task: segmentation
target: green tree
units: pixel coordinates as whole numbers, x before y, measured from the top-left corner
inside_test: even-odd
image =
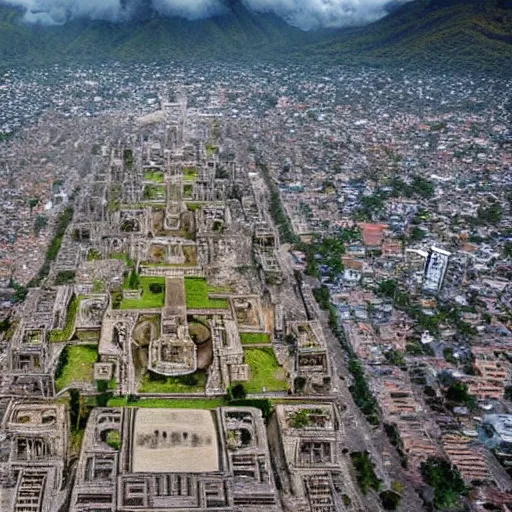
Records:
[[[40,232],[40,231],[46,227],[48,223],[48,218],[44,215],[40,214],[36,217],[34,225],[34,232],[38,237]]]
[[[424,198],[432,198],[435,194],[435,185],[431,181],[419,176],[415,176],[411,184],[411,189],[413,193],[420,196]]]
[[[228,390],[228,394],[229,400],[242,400],[246,398],[247,394],[245,387],[241,383],[237,383],[229,388]]]
[[[387,490],[382,492],[381,492],[379,496],[384,509],[389,511],[393,511],[397,510],[401,500],[401,495],[396,492],[392,490]]]
[[[381,486],[381,482],[377,477],[374,470],[374,465],[368,453],[366,452],[354,452],[350,454],[356,474],[356,477],[361,490],[365,495],[370,490],[378,491]]]
[[[446,399],[450,401],[455,403],[464,404],[470,408],[474,408],[476,404],[475,403],[475,398],[468,393],[468,388],[466,384],[462,382],[458,381],[449,386],[445,393]]]
[[[452,509],[458,506],[460,502],[460,496],[466,495],[468,491],[461,476],[457,468],[444,459],[434,457],[430,457],[420,465],[420,470],[425,482],[434,489],[434,494],[433,504],[436,510],[447,510]]]
[[[411,231],[410,234],[410,240],[413,242],[418,242],[424,239],[425,235],[425,231],[417,226],[414,226]]]
[[[20,302],[24,301],[28,293],[28,288],[20,284],[13,279],[12,278],[8,286],[15,290],[15,294],[13,298],[15,303],[16,302]]]
[[[503,252],[504,256],[507,257],[512,257],[512,241],[506,241],[504,245]]]
[[[139,289],[140,285],[140,279],[138,274],[135,269],[132,269],[129,276],[128,283],[128,287],[133,290],[135,290]]]
[[[81,412],[81,404],[80,391],[76,389],[71,389],[69,392],[69,401],[70,421],[70,425],[72,430],[78,430],[79,428]]]
[[[480,223],[487,224],[496,224],[500,222],[502,218],[503,214],[503,210],[501,204],[496,201],[492,201],[486,206],[482,205],[478,208],[477,213],[477,218]]]
[[[28,200],[28,204],[30,209],[30,213],[31,215],[33,210],[39,203],[39,198],[32,198]]]

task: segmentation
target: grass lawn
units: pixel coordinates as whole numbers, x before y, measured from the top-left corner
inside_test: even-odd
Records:
[[[78,297],[75,296],[69,303],[66,318],[66,323],[63,330],[55,329],[50,331],[49,336],[50,342],[57,342],[68,341],[73,334],[74,330],[76,317],[80,301],[83,297],[80,296]]]
[[[102,256],[100,252],[96,249],[93,248],[89,250],[87,257],[87,261],[97,261],[102,259]]]
[[[262,393],[264,387],[266,391],[288,391],[288,382],[286,378],[284,370],[279,364],[271,348],[246,348],[244,351],[244,362],[250,366],[250,381],[242,383],[248,393]]]
[[[138,390],[141,393],[200,393],[205,391],[207,376],[205,372],[198,372],[189,375],[174,377],[167,377],[152,373],[148,371],[144,376],[141,384]]]
[[[162,171],[161,171],[153,169],[145,171],[144,175],[144,179],[148,181],[152,181],[156,183],[163,183],[164,181],[164,175]]]
[[[158,200],[165,199],[166,191],[165,187],[160,185],[145,185],[143,195],[144,200]]]
[[[185,184],[183,188],[183,194],[184,198],[192,198],[193,190],[193,185],[189,183],[187,184]]]
[[[197,177],[197,169],[193,167],[185,167],[183,170],[183,177],[184,181],[195,181]]]
[[[140,299],[123,299],[120,305],[120,309],[145,309],[160,308],[164,305],[165,295],[165,277],[154,277],[140,276],[140,285],[142,288],[142,295]],[[153,293],[150,289],[150,284],[158,284],[162,286],[162,291],[158,293]]]
[[[211,156],[219,152],[219,150],[218,146],[216,146],[210,143],[207,143],[205,146],[207,156]]]
[[[109,255],[109,259],[124,260],[126,263],[128,267],[133,267],[134,263],[131,259],[126,253],[120,252],[114,252]]]
[[[78,456],[80,453],[82,443],[85,431],[85,429],[70,429],[70,435],[69,439],[70,447],[71,454]]]
[[[228,309],[228,303],[227,299],[208,299],[208,293],[219,293],[225,290],[208,285],[205,278],[190,277],[185,279],[186,307],[189,309]]]
[[[202,205],[203,207],[203,203],[191,202],[187,202],[186,205],[187,209],[192,212],[197,210],[201,208]]]
[[[93,366],[97,361],[98,355],[96,346],[76,346],[71,346],[65,347],[61,355],[58,368],[57,369],[55,383],[57,392],[75,383],[92,383],[94,378],[93,371]]]
[[[268,333],[241,332],[240,335],[241,342],[243,345],[260,344],[270,344],[270,337]]]
[[[108,407],[119,407],[126,406],[131,407],[154,408],[168,408],[191,409],[211,409],[227,405],[227,403],[223,398],[209,399],[142,399],[138,401],[132,401],[128,402],[126,397],[116,397],[108,400]]]

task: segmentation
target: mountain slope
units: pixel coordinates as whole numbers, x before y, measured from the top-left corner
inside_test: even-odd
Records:
[[[133,60],[201,57],[206,58],[255,56],[262,51],[269,52],[276,48],[295,47],[323,39],[327,32],[307,33],[289,25],[275,15],[251,12],[237,3],[230,12],[222,16],[192,22],[179,18],[167,18],[152,17],[132,23],[114,24],[105,22],[76,20],[61,26],[44,27],[23,24],[20,19],[21,13],[13,8],[0,6],[0,62],[7,65],[21,63],[42,63],[65,59],[109,59],[116,58]]]
[[[396,10],[389,16],[371,25],[340,35],[333,41],[318,43],[309,49],[319,60],[342,59],[357,56],[373,64],[428,65],[435,68],[454,69],[460,68],[487,71],[512,72],[512,2],[496,0],[417,0]]]
[[[251,59],[260,58],[284,61],[323,63],[346,63],[403,66],[425,66],[440,69],[470,69],[503,73],[512,71],[512,0],[417,0],[393,9],[386,18],[362,28],[305,32],[290,26],[277,16],[249,11],[239,1],[231,0],[231,11],[222,16],[192,22],[177,18],[167,19],[149,16],[136,22],[121,24],[87,21],[73,21],[61,26],[46,27],[25,25],[20,21],[21,13],[13,8],[0,6],[0,65],[37,64],[66,60],[73,61],[119,59],[124,60],[199,59]]]

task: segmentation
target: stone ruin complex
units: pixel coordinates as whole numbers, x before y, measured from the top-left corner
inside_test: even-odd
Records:
[[[260,410],[229,407],[209,411],[176,409],[98,408],[93,411],[86,430],[71,500],[70,512],[84,512],[92,510],[141,511],[151,510],[160,511],[176,510],[189,511],[217,510],[226,512],[237,510],[258,511],[281,511],[271,467],[265,428]]]
[[[21,402],[10,401],[4,404],[1,413],[1,429],[2,441],[0,451],[0,479],[2,486],[0,493],[0,510],[23,512],[52,512],[60,509],[67,497],[65,486],[67,475],[68,433],[68,419],[65,406],[61,404],[36,403],[28,404]]]
[[[326,512],[345,511],[362,512],[366,511],[350,479],[345,477],[348,472],[346,456],[340,447],[343,441],[342,422],[337,408],[330,404],[309,404],[307,405],[278,405],[269,427],[269,435],[275,444],[272,449],[283,487],[284,502],[288,504],[289,508],[297,511]]]
[[[228,151],[223,151],[210,118],[188,108],[182,96],[175,104],[162,100],[161,111],[140,119],[122,138],[104,144],[88,179],[74,203],[74,215],[62,239],[61,248],[40,288],[31,288],[15,319],[9,341],[0,340],[0,510],[8,512],[42,512],[203,511],[281,510],[281,500],[275,484],[265,427],[259,410],[240,406],[204,410],[128,408],[83,405],[106,397],[115,400],[182,397],[223,399],[234,384],[242,383],[255,395],[286,400],[295,393],[331,404],[314,406],[311,423],[304,431],[289,428],[289,406],[277,406],[271,442],[285,475],[286,510],[325,512],[360,508],[338,508],[340,423],[332,398],[331,367],[320,323],[315,320],[280,249],[279,236],[268,214],[264,184]],[[72,389],[81,393],[80,412],[91,409],[79,456],[69,433],[79,428],[69,420],[70,408],[63,405]],[[266,365],[274,365],[269,381],[258,381],[262,369],[248,355],[263,357]],[[345,491],[355,505],[359,503],[351,489]]]

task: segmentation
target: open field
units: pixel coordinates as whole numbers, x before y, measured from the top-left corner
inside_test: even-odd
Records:
[[[57,369],[55,381],[57,392],[75,383],[93,383],[93,365],[96,363],[98,355],[96,347],[92,346],[67,346],[63,351],[60,362],[61,367]]]
[[[211,409],[226,405],[228,403],[223,399],[204,399],[200,398],[182,399],[142,399],[134,401],[129,401],[124,397],[116,397],[108,400],[108,407],[120,407],[124,406],[133,407],[154,408],[201,409]]]
[[[184,181],[195,181],[197,177],[197,169],[193,167],[185,167],[183,170],[183,177]]]
[[[149,169],[144,172],[144,179],[148,181],[151,181],[157,183],[163,183],[164,179],[164,173],[161,171],[153,169]]]
[[[76,317],[80,301],[83,297],[74,297],[69,304],[68,307],[65,326],[63,330],[53,329],[49,334],[49,338],[50,342],[57,342],[68,341],[73,334],[75,326]]]
[[[209,293],[220,293],[221,290],[211,286],[209,286],[204,278],[185,278],[186,305],[188,309],[228,309],[228,301],[225,299],[210,299],[208,296]]]
[[[143,199],[152,201],[165,199],[166,191],[165,187],[161,185],[149,185],[149,184],[145,186],[143,194]]]
[[[283,368],[279,365],[272,349],[270,348],[246,348],[244,351],[244,362],[250,366],[250,381],[242,383],[248,393],[260,393],[264,391],[288,391],[288,383]]]
[[[270,337],[268,333],[250,332],[240,332],[240,338],[242,345],[263,344],[270,344]]]
[[[203,393],[205,390],[207,375],[203,372],[198,372],[188,375],[173,377],[167,377],[151,373],[148,371],[144,376],[138,391],[141,393]]]
[[[140,299],[123,299],[120,305],[120,309],[146,309],[159,308],[164,305],[165,289],[165,278],[161,277],[150,277],[140,276],[140,285],[142,288],[142,295]],[[161,291],[157,293],[151,292],[150,287],[152,284],[161,286]]]

